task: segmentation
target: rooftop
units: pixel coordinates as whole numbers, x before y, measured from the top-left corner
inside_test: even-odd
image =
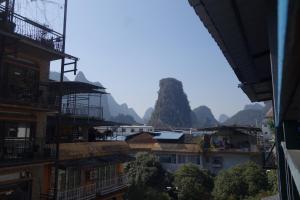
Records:
[[[156,132],[153,134],[157,134],[152,138],[159,140],[176,140],[180,139],[183,135],[183,133],[174,132],[168,131],[164,131],[160,132]]]

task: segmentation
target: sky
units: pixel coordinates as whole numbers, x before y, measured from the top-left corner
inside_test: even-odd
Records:
[[[172,77],[182,81],[184,90],[187,95],[192,109],[202,105],[209,106],[217,119],[220,114],[232,115],[251,102],[238,86],[239,82],[219,48],[189,4],[187,0],[88,0],[84,1],[78,0],[71,0],[68,5],[67,39],[66,52],[80,58],[78,69],[83,72],[90,81],[98,81],[106,87],[118,103],[125,103],[134,109],[142,117],[147,108],[154,107],[159,87],[159,80],[168,77]],[[55,64],[51,70],[58,70]],[[74,77],[68,75],[72,80]]]

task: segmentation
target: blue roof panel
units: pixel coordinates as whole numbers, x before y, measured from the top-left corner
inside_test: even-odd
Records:
[[[156,132],[154,133],[158,135],[154,136],[154,139],[163,140],[176,140],[180,139],[183,135],[183,133],[174,132],[168,131],[164,131],[160,132]]]

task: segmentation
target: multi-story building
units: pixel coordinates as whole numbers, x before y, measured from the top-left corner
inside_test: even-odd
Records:
[[[59,199],[63,200],[73,199],[121,199],[127,187],[127,179],[123,172],[123,163],[131,159],[127,156],[128,146],[125,142],[113,142],[97,141],[97,136],[93,126],[106,125],[103,119],[101,100],[101,95],[105,94],[102,88],[89,84],[77,82],[63,82],[62,77],[59,82],[49,81],[50,61],[62,59],[62,69],[61,74],[68,72],[76,72],[77,58],[69,55],[64,52],[65,35],[50,29],[46,26],[33,21],[14,12],[14,1],[6,0],[0,0],[0,134],[0,199]],[[99,105],[90,105],[90,96],[99,96]],[[74,69],[63,69],[68,67],[74,66]]]
[[[186,134],[175,132],[168,132],[140,133],[127,137],[126,141],[129,145],[133,155],[138,152],[150,152],[155,154],[159,159],[163,167],[167,170],[173,172],[177,170],[181,165],[189,163],[195,164],[201,169],[205,169],[209,170],[213,173],[217,173],[223,169],[227,169],[233,166],[249,161],[253,161],[261,165],[263,162],[263,158],[261,148],[258,142],[257,135],[261,135],[261,130],[257,128],[247,127],[234,127],[223,126],[219,127],[216,127],[198,130],[198,132],[202,132],[201,136],[194,136],[190,134]]]
[[[46,199],[55,198],[61,200],[113,199],[122,199],[127,188],[127,178],[123,171],[123,163],[132,160],[128,155],[129,148],[126,142],[120,142],[114,141],[110,142],[102,140],[101,135],[92,127],[100,125],[106,125],[107,122],[103,121],[103,116],[101,102],[101,95],[106,94],[101,87],[86,83],[72,82],[62,82],[63,87],[62,94],[63,96],[61,122],[59,140],[59,159],[56,166],[54,165],[44,174],[50,182],[45,182],[45,190],[42,197]],[[58,127],[56,125],[57,117],[49,114],[48,119],[46,139],[51,143],[55,143],[51,139]],[[51,81],[48,85],[50,95],[55,97],[58,90],[59,83]],[[95,100],[95,96],[99,97],[98,103],[90,104],[90,96]],[[57,184],[55,186],[55,169],[58,170]]]
[[[0,131],[0,199],[39,199],[41,193],[44,189],[43,182],[47,181],[44,176],[45,171],[55,162],[56,152],[55,143],[49,143],[45,140],[47,117],[49,113],[58,113],[58,99],[52,99],[48,97],[47,87],[43,86],[43,82],[48,82],[50,63],[52,61],[62,59],[70,59],[75,65],[78,59],[72,56],[68,55],[64,52],[64,41],[65,35],[57,32],[47,27],[20,15],[14,12],[14,1],[8,0],[1,0],[0,3]]]

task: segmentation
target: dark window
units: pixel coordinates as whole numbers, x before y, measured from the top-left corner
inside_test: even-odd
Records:
[[[39,93],[38,86],[39,74],[38,70],[33,67],[26,67],[22,65],[15,64],[9,63],[5,63],[6,73],[6,77],[4,77],[8,80],[3,82],[5,83],[2,83],[4,87],[5,98],[15,101],[27,103],[33,103],[37,102]]]
[[[163,163],[176,163],[176,155],[174,154],[160,154],[159,157],[159,161]]]

